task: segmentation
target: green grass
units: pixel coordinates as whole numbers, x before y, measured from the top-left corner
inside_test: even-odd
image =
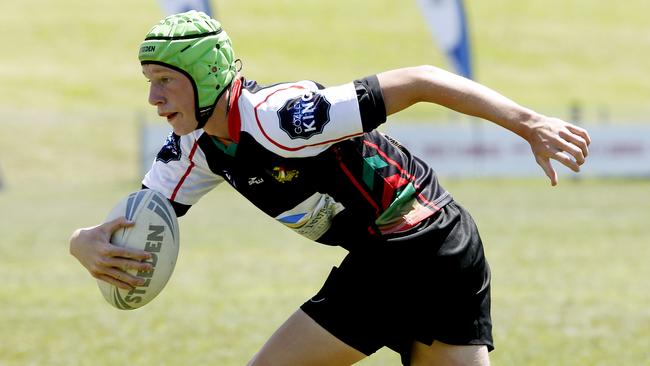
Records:
[[[564,116],[570,103],[579,102],[586,108],[586,119],[597,119],[605,108],[613,119],[647,120],[650,81],[645,75],[650,54],[650,27],[647,21],[650,5],[646,0],[630,0],[622,4],[603,0],[537,1],[497,0],[466,2],[478,80],[536,109]],[[140,74],[135,52],[144,34],[162,15],[155,1],[87,1],[80,3],[70,0],[47,2],[32,0],[6,0],[0,7],[0,36],[4,49],[0,71],[0,105],[6,110],[76,111],[80,109],[130,111],[146,108],[146,84]],[[309,78],[331,85],[390,68],[429,63],[447,67],[446,61],[430,36],[415,1],[301,1],[299,5],[292,1],[226,0],[215,2],[219,16],[234,42],[238,56],[244,60],[244,74],[263,83]],[[427,119],[446,116],[431,107],[413,109],[404,116],[411,119]]]
[[[565,181],[556,189],[551,189],[538,182],[489,181],[464,183],[451,189],[462,194],[461,200],[467,200],[479,223],[493,267],[495,335],[503,351],[495,353],[495,364],[530,365],[642,365],[650,355],[648,339],[650,326],[650,313],[647,308],[650,295],[646,279],[650,272],[647,263],[650,253],[647,243],[650,231],[646,224],[650,218],[650,198],[647,193],[650,185],[647,181]]]
[[[0,168],[4,184],[0,194],[0,365],[132,365],[245,364],[271,333],[302,301],[320,286],[330,266],[342,259],[343,250],[315,245],[272,222],[226,187],[218,188],[181,220],[182,249],[176,272],[162,295],[142,310],[121,313],[105,303],[94,281],[68,252],[68,237],[76,227],[98,224],[117,200],[138,186],[136,114],[146,109],[146,87],[134,55],[141,37],[160,14],[155,1],[129,2],[8,0],[0,4],[0,32],[5,51],[0,62],[0,104],[2,108]],[[550,188],[540,170],[539,178],[526,180],[443,180],[443,185],[472,212],[479,224],[493,272],[493,311],[497,349],[492,355],[494,365],[643,365],[650,357],[650,289],[649,285],[650,182],[639,180],[572,180],[565,176],[558,187]],[[649,49],[646,0],[631,0],[623,5],[602,1],[496,1],[468,3],[479,79],[533,107],[562,114],[569,102],[579,100],[593,111],[606,105],[614,118],[644,119],[650,82],[645,75]],[[331,85],[387,68],[422,63],[445,63],[431,41],[414,2],[372,1],[290,2],[220,1],[217,7],[250,76],[263,82],[311,78]],[[441,118],[448,115],[434,107],[421,107],[403,116],[407,119]],[[396,365],[398,357],[384,350],[361,365]]]
[[[133,126],[124,121],[87,123],[68,119],[64,135],[58,122],[34,123],[33,130],[18,139],[8,134],[0,134],[0,146],[15,153],[1,159],[6,185],[0,193],[1,229],[0,302],[0,365],[71,365],[156,364],[163,365],[196,364],[242,365],[285,318],[320,286],[329,268],[343,258],[343,250],[311,244],[263,216],[228,187],[220,187],[193,208],[181,222],[182,244],[179,262],[171,282],[159,298],[139,311],[120,312],[105,303],[94,281],[68,252],[67,239],[75,227],[92,225],[102,220],[112,205],[127,192],[137,187]],[[493,311],[497,349],[491,356],[495,365],[640,365],[649,358],[650,294],[646,279],[650,277],[648,238],[650,234],[650,182],[638,180],[573,180],[566,177],[553,189],[540,174],[539,180],[443,180],[444,185],[472,212],[479,224],[493,271]],[[361,365],[397,365],[396,355],[384,350]],[[22,122],[5,123],[7,130],[19,130]]]

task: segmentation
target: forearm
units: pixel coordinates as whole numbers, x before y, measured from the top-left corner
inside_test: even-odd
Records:
[[[468,115],[474,116],[491,121],[527,139],[532,123],[540,119],[540,115],[533,111],[520,105],[491,89],[470,80],[431,66],[420,66],[384,72],[378,75],[384,96],[388,116],[419,102],[434,103]]]
[[[395,113],[419,102],[430,102],[452,109],[461,113],[478,117],[491,121],[517,134],[527,140],[538,163],[550,179],[553,185],[557,184],[557,175],[549,159],[554,159],[578,173],[588,154],[589,136],[586,130],[556,118],[550,118],[535,112],[518,104],[490,88],[432,66],[420,66],[384,72],[378,75],[384,99],[387,115]]]

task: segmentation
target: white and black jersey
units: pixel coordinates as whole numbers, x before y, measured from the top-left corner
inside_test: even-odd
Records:
[[[253,81],[242,79],[235,80],[231,95],[228,123],[230,137],[234,142],[227,145],[199,130],[184,136],[170,135],[143,181],[143,185],[166,195],[174,204],[179,214],[224,180],[264,212],[300,234],[321,243],[351,248],[360,240],[379,240],[386,235],[399,235],[423,221],[451,201],[451,196],[440,186],[432,169],[394,140],[374,129],[386,120],[384,102],[376,75],[342,85],[326,88],[312,81],[284,83],[263,87]]]

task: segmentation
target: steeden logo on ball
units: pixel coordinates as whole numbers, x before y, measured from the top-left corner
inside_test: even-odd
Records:
[[[136,309],[148,303],[160,293],[167,283],[173,272],[178,255],[179,243],[179,235],[177,217],[169,201],[161,194],[153,190],[145,189],[131,194],[117,204],[108,216],[107,221],[123,216],[135,223],[132,227],[123,228],[116,231],[111,238],[111,244],[145,250],[151,254],[151,259],[147,261],[152,264],[152,270],[146,271],[128,270],[130,274],[145,279],[145,283],[130,290],[121,289],[111,284],[98,280],[99,287],[104,297],[110,304],[119,309],[126,310]]]

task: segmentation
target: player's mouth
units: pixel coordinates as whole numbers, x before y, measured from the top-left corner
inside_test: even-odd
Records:
[[[173,113],[171,113],[163,115],[167,120],[169,122],[170,122],[179,114],[175,112]]]

